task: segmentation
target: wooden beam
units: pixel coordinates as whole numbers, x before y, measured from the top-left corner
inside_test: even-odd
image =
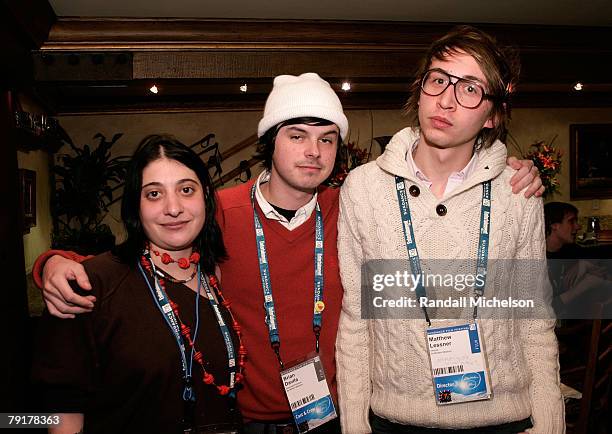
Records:
[[[36,81],[57,88],[47,93],[59,112],[196,110],[213,110],[260,109],[275,75],[315,71],[329,80],[367,81],[369,88],[346,95],[346,108],[400,108],[408,92],[388,88],[389,83],[410,83],[420,60],[431,42],[455,25],[447,23],[435,24],[425,23],[356,21],[132,19],[89,19],[61,18],[52,28],[48,39],[33,57]],[[612,27],[531,26],[486,24],[477,26],[497,36],[502,44],[517,46],[520,51],[523,66],[521,80],[531,91],[517,95],[517,106],[535,104],[557,106],[558,90],[552,91],[547,87],[554,84],[568,86],[579,80],[591,84],[612,84]],[[164,95],[146,96],[146,90],[134,87],[164,80],[168,83],[185,82],[210,84],[249,81],[249,94],[252,82],[269,84],[267,88],[257,90],[256,94],[240,95],[237,90],[220,90],[209,86],[188,94],[171,85]],[[609,99],[608,92],[579,98],[561,95],[563,103],[607,106]],[[69,95],[61,91],[64,84],[84,86]],[[103,95],[96,88],[104,87]]]
[[[48,39],[42,48],[48,50],[95,50],[101,48],[118,49],[195,48],[253,47],[257,48],[286,47],[343,46],[347,48],[369,45],[377,49],[402,46],[424,49],[434,40],[444,34],[458,23],[421,23],[415,22],[304,20],[242,20],[119,18],[60,18],[51,29]],[[501,42],[516,45],[520,48],[578,50],[588,47],[593,50],[610,50],[609,43],[612,38],[612,27],[555,26],[538,25],[475,24],[480,28],[498,37]]]
[[[308,71],[315,71],[324,77],[377,77],[381,79],[388,77],[410,77],[420,55],[410,51],[378,51],[362,50],[357,52],[334,49],[326,50],[287,50],[280,51],[262,50],[253,51],[231,50],[184,51],[178,52],[138,52],[134,54],[134,79],[168,78],[201,78],[210,79],[233,78],[271,78],[280,74],[298,74]]]
[[[41,48],[49,57],[40,52],[34,57],[39,79],[66,80],[76,72],[76,79],[121,79],[128,73],[126,69],[109,71],[106,62],[100,62],[96,68],[91,68],[91,58],[104,58],[103,51],[113,51],[109,56],[125,57],[125,53],[133,53],[133,79],[164,78],[270,78],[280,73],[295,73],[314,70],[325,76],[409,77],[431,42],[449,30],[455,24],[363,21],[243,20],[129,19],[94,18],[90,19],[61,18],[53,25],[48,39]],[[566,82],[578,79],[599,83],[612,82],[612,27],[539,26],[482,24],[478,27],[497,36],[502,44],[517,46],[520,51],[523,63],[524,79],[530,82]],[[78,68],[60,69],[64,58],[75,60],[72,53],[82,60]],[[50,64],[51,51],[59,51],[57,65]],[[48,59],[42,66],[38,59]]]
[[[133,61],[131,52],[59,52],[49,53],[41,51],[32,53],[34,73],[35,80],[46,82],[58,81],[63,82],[96,81],[128,81],[133,79]]]
[[[271,50],[225,50],[117,52],[34,52],[33,57],[36,81],[88,81],[96,80],[109,81],[139,79],[212,79],[253,78],[258,79],[271,78],[282,73],[298,74],[307,70],[316,71],[322,76],[359,78],[364,77],[391,78],[408,78],[412,76],[424,53],[411,50],[398,49],[378,50],[364,49],[357,51],[334,48],[305,50],[297,49]],[[612,79],[612,52],[594,53],[587,51],[573,53],[556,51],[538,52],[529,50],[521,53],[523,82],[536,83],[570,83],[580,80],[592,83],[610,83]]]

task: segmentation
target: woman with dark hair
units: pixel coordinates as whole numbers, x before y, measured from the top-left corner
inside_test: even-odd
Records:
[[[132,159],[125,183],[121,214],[127,233],[127,240],[113,250],[84,262],[97,301],[95,310],[72,321],[63,321],[45,314],[42,320],[38,351],[45,356],[35,360],[34,379],[44,386],[43,396],[47,411],[60,414],[60,424],[50,432],[161,432],[237,432],[239,417],[234,408],[235,395],[240,385],[246,352],[242,344],[240,328],[220,290],[215,265],[226,255],[220,230],[215,219],[215,194],[206,166],[194,152],[173,138],[166,136],[148,136],[139,146]]]

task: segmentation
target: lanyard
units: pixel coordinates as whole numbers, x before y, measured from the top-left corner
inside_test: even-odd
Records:
[[[263,227],[257,213],[255,202],[255,196],[256,184],[253,184],[251,191],[251,200],[253,208],[254,222],[257,249],[259,262],[260,274],[264,297],[264,306],[266,314],[265,320],[268,327],[270,343],[276,355],[282,370],[284,367],[280,354],[280,338],[278,328],[274,301],[272,291],[267,251]],[[315,242],[314,255],[315,259],[314,264],[314,296],[313,331],[315,335],[316,351],[319,352],[319,339],[322,326],[322,313],[324,306],[323,301],[323,255],[324,251],[323,242],[324,238],[323,231],[323,222],[321,209],[317,201],[315,209]]]
[[[163,288],[160,284],[156,274],[155,266],[147,250],[143,253],[151,265],[155,284],[155,291],[152,287],[142,266],[139,261],[138,266],[141,273],[157,306],[174,336],[181,356],[182,371],[184,383],[183,398],[184,401],[195,401],[195,393],[193,389],[192,378],[193,355],[195,351],[195,345],[199,328],[199,304],[200,288],[203,287],[205,291],[211,307],[215,314],[221,332],[224,338],[228,359],[228,366],[230,369],[230,378],[229,387],[233,389],[235,382],[236,361],[234,347],[229,330],[225,322],[219,309],[218,303],[213,295],[204,273],[200,272],[200,264],[197,265],[198,284],[195,301],[195,313],[196,321],[193,339],[194,344],[191,349],[191,353],[189,359],[187,359],[184,340],[181,334],[181,329],[178,321],[171,307],[169,298]]]
[[[481,284],[476,284],[474,291],[476,299],[483,295],[486,282],[490,223],[491,203],[491,181],[482,182],[482,194],[479,239],[477,253],[477,274],[482,276]],[[395,175],[395,183],[402,221],[403,233],[413,275],[422,275],[422,269],[414,235],[413,227],[407,194],[406,195],[404,178]],[[426,290],[419,278],[415,291],[418,298],[426,297]],[[431,322],[425,305],[423,311],[427,322],[431,327]],[[473,320],[477,318],[477,303],[474,304]]]

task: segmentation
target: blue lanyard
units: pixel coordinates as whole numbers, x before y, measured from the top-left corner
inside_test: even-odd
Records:
[[[191,353],[188,360],[185,349],[185,345],[177,318],[172,309],[168,296],[161,286],[157,277],[154,263],[151,259],[148,250],[143,253],[148,260],[152,267],[155,289],[151,285],[144,270],[139,261],[138,266],[141,273],[157,306],[166,322],[172,332],[177,344],[181,358],[182,370],[184,383],[183,398],[184,401],[195,401],[196,397],[193,388],[192,377],[193,357],[195,350],[195,345],[191,349]],[[195,302],[195,313],[196,321],[194,333],[192,340],[195,344],[199,328],[199,306],[200,288],[203,286],[210,304],[214,312],[225,342],[228,358],[228,366],[230,370],[230,378],[229,387],[233,390],[235,383],[236,361],[234,347],[229,329],[225,323],[216,300],[211,290],[206,278],[205,273],[201,273],[200,266],[198,263],[197,273],[198,281]]]
[[[282,370],[284,367],[280,354],[280,340],[271,283],[266,246],[265,238],[262,224],[258,216],[255,204],[255,196],[256,184],[253,184],[251,191],[251,200],[253,208],[254,222],[257,249],[259,262],[260,274],[264,298],[264,306],[266,314],[265,320],[268,327],[270,343],[276,355]],[[319,351],[319,339],[322,326],[323,296],[323,271],[324,237],[322,213],[318,201],[315,208],[315,242],[314,255],[315,259],[314,264],[314,290],[313,331],[315,335],[315,342],[317,354]]]
[[[205,290],[209,303],[215,314],[221,332],[224,338],[228,360],[228,365],[230,376],[229,386],[232,391],[229,396],[234,396],[235,376],[237,368],[235,350],[230,331],[220,311],[216,298],[213,294],[207,279],[205,275],[202,272],[200,275],[201,279],[201,283]],[[195,343],[195,338],[193,340]]]
[[[476,298],[481,297],[484,293],[487,269],[490,224],[491,204],[491,182],[487,181],[482,184],[483,189],[482,194],[479,239],[477,253],[477,274],[482,276],[481,285],[477,284],[474,288],[474,293]],[[419,256],[416,244],[408,199],[405,189],[404,177],[395,176],[396,189],[402,221],[402,227],[406,246],[410,262],[412,273],[415,275],[422,275],[422,270]],[[420,278],[415,289],[417,298],[426,297],[426,290]],[[423,306],[423,311],[427,322],[430,326],[431,323],[426,306]],[[477,315],[477,304],[475,304],[473,318],[476,319]]]

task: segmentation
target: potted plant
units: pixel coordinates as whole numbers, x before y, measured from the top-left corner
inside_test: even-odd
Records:
[[[76,251],[80,253],[99,253],[114,247],[115,238],[107,224],[101,223],[108,211],[108,206],[113,199],[113,190],[124,178],[129,157],[122,156],[111,158],[111,148],[123,134],[115,134],[109,142],[103,134],[99,133],[93,137],[100,142],[93,150],[88,144],[79,149],[66,135],[65,140],[74,153],[60,155],[61,165],[54,165],[53,172],[56,177],[56,187],[52,202],[52,213],[54,221],[53,247]]]

